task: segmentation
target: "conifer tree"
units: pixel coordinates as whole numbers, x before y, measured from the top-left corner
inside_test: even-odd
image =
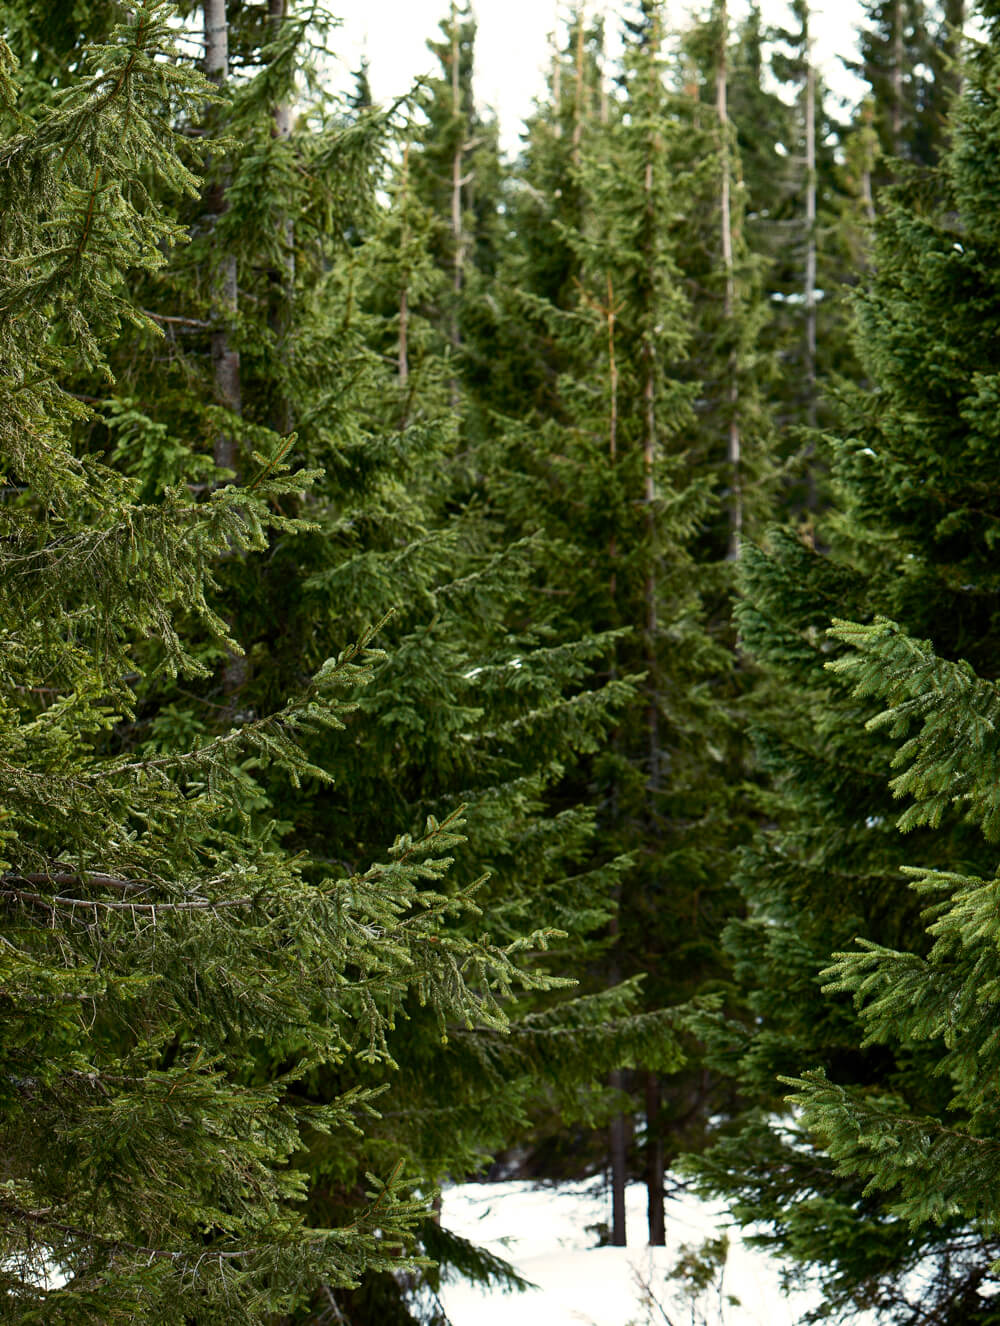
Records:
[[[260,1321],[303,1304],[316,1282],[347,1286],[372,1269],[400,1267],[420,1205],[401,1194],[399,1170],[387,1165],[369,1198],[352,1193],[347,1220],[325,1227],[303,1219],[303,1147],[330,1134],[347,1160],[393,1060],[385,1038],[413,992],[446,1023],[502,1027],[501,999],[513,982],[547,983],[514,967],[507,947],[448,933],[448,916],[471,905],[470,890],[443,885],[450,848],[459,841],[455,818],[397,842],[386,864],[346,870],[281,844],[281,826],[254,820],[252,771],[305,784],[329,778],[305,746],[331,730],[347,736],[359,688],[381,664],[368,633],[303,677],[285,704],[242,713],[234,724],[154,748],[128,737],[156,677],[203,680],[209,660],[240,648],[219,611],[214,568],[267,547],[268,529],[292,535],[300,522],[284,513],[315,475],[285,473],[281,448],[244,456],[252,475],[240,487],[161,482],[144,496],[144,480],[111,469],[95,440],[90,404],[126,324],[151,337],[157,326],[132,300],[131,282],[154,281],[183,235],[168,201],[199,198],[192,158],[222,149],[182,133],[200,115],[212,89],[175,58],[166,9],[140,6],[34,120],[17,107],[9,48],[2,46],[4,123],[0,217],[4,499],[2,740],[6,773],[2,860],[4,1039],[2,1072],[5,1169],[0,1198],[0,1274],[7,1311],[17,1320]],[[322,1068],[336,1068],[344,1089],[318,1104],[302,1088]],[[260,1075],[262,1046],[280,1058],[280,1071]]]
[[[242,475],[255,451],[290,451],[317,472],[307,494],[283,493],[274,526],[253,551],[223,542],[213,556],[209,602],[245,646],[245,662],[191,619],[185,626],[202,675],[174,680],[164,669],[157,640],[137,642],[136,708],[114,737],[135,758],[164,758],[272,711],[283,695],[298,689],[351,632],[361,636],[377,611],[396,610],[379,635],[389,653],[372,661],[376,684],[351,690],[350,740],[309,733],[308,757],[334,780],[310,776],[296,784],[266,772],[254,751],[238,762],[239,806],[254,836],[270,834],[313,886],[328,871],[359,872],[382,848],[388,823],[418,839],[428,813],[442,821],[463,802],[479,849],[449,875],[457,896],[490,869],[493,882],[479,892],[495,943],[515,943],[538,924],[572,933],[550,967],[568,973],[585,935],[601,930],[623,863],[593,851],[594,811],[550,792],[568,763],[599,747],[628,686],[592,684],[592,667],[607,645],[578,631],[558,638],[532,596],[537,550],[496,542],[497,527],[469,499],[463,435],[451,409],[456,359],[439,315],[448,309],[451,272],[434,260],[442,231],[420,193],[414,125],[375,110],[303,107],[287,133],[275,131],[275,108],[289,104],[308,31],[303,14],[229,6],[229,46],[242,75],[226,83],[215,117],[232,134],[229,159],[212,149],[211,166],[227,178],[224,210],[209,190],[182,205],[193,241],[163,267],[134,278],[135,297],[153,321],[124,331],[108,351],[117,382],[83,386],[100,410],[89,426],[93,444],[154,503],[179,483],[188,493],[226,492],[214,447],[225,432]],[[311,1069],[298,1094],[318,1110],[359,1084],[381,1091],[379,1113],[355,1144],[312,1134],[300,1164],[309,1179],[305,1220],[320,1229],[349,1223],[366,1188],[365,1172],[388,1173],[402,1159],[425,1195],[445,1176],[462,1177],[514,1142],[541,1108],[582,1127],[604,1103],[607,1072],[627,1059],[671,1067],[678,1058],[666,1017],[641,1014],[629,985],[583,997],[531,995],[495,1036],[448,1018],[446,1046],[432,1000],[405,999],[385,1037],[395,1070],[328,1061]],[[355,1291],[304,1271],[301,1312],[317,1311],[330,1294],[356,1325],[408,1312],[406,1283],[374,1268]],[[212,348],[218,287],[212,276],[223,240],[238,272],[238,317],[225,324],[240,370],[240,410],[217,403]],[[498,1268],[423,1216],[415,1228],[418,1246],[434,1258],[495,1278]],[[300,1047],[275,1035],[257,1048],[256,1075],[270,1082]],[[479,942],[484,922],[469,915],[448,921],[461,945]],[[393,165],[387,143],[398,132],[404,148]]]
[[[631,856],[603,949],[589,955],[589,979],[596,987],[643,973],[645,1006],[653,1011],[688,996],[716,973],[712,933],[725,890],[724,841],[730,828],[721,789],[729,660],[712,613],[720,607],[725,576],[708,568],[725,554],[728,532],[723,493],[727,426],[725,409],[699,417],[690,348],[694,281],[685,269],[684,220],[703,206],[697,191],[711,174],[711,242],[720,248],[718,128],[713,119],[689,154],[690,127],[667,84],[666,31],[662,6],[643,3],[630,16],[621,85],[604,100],[598,81],[600,32],[585,33],[582,60],[585,118],[574,154],[570,96],[577,65],[578,15],[573,14],[560,60],[559,106],[540,106],[529,133],[522,187],[513,182],[514,226],[497,303],[512,328],[527,325],[542,362],[540,392],[494,399],[507,418],[483,456],[490,504],[510,527],[545,539],[541,585],[549,597],[549,619],[558,632],[616,632],[594,673],[594,684],[610,676],[637,688],[605,751],[567,765],[561,795],[587,798],[599,807],[597,853]],[[639,1057],[634,1071],[609,1079],[619,1107],[605,1147],[576,1153],[580,1171],[610,1164],[613,1177],[611,1240],[625,1242],[623,1186],[632,1173],[648,1180],[650,1237],[663,1240],[663,1172],[683,1133],[695,1134],[704,1104],[698,1072],[671,1077]],[[539,1164],[562,1157],[558,1141],[539,1132]],[[733,342],[721,335],[715,365],[723,384]],[[643,1146],[630,1143],[633,1109],[646,1117]],[[695,733],[700,723],[713,751],[707,762]],[[711,153],[694,168],[691,159],[711,137]],[[522,379],[520,367],[507,379],[501,362],[501,388]]]
[[[771,823],[745,858],[741,874],[750,914],[730,928],[728,942],[751,1016],[707,1031],[717,1066],[735,1068],[750,1106],[703,1162],[709,1184],[768,1227],[766,1242],[820,1275],[829,1312],[869,1309],[895,1324],[995,1322],[996,1232],[990,1204],[995,1107],[989,1029],[991,923],[983,909],[993,885],[992,726],[996,670],[995,457],[996,299],[996,98],[1000,12],[988,2],[980,8],[988,34],[971,67],[949,154],[938,170],[912,172],[882,198],[870,287],[858,301],[859,354],[876,390],[844,392],[839,435],[830,443],[838,507],[821,529],[832,550],[825,556],[784,530],[763,550],[747,550],[741,623],[745,644],[782,695],[759,732],[759,751],[773,784],[761,808]],[[790,1078],[798,1087],[792,1111],[782,1100]]]

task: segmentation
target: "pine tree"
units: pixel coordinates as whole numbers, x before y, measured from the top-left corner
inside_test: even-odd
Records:
[[[769,1228],[764,1240],[821,1276],[829,1311],[876,1309],[887,1322],[993,1322],[997,1246],[990,1205],[993,1128],[986,1024],[990,986],[989,925],[982,910],[994,870],[990,727],[996,669],[995,456],[996,300],[996,91],[1000,12],[991,2],[981,6],[989,37],[976,56],[954,129],[954,147],[938,170],[912,173],[882,198],[871,285],[858,302],[859,355],[875,390],[843,392],[839,433],[831,442],[838,508],[820,528],[832,551],[825,556],[785,530],[746,556],[743,640],[779,694],[758,737],[762,762],[773,783],[760,808],[771,823],[745,858],[741,874],[750,915],[730,928],[728,944],[749,1002],[749,1017],[707,1030],[717,1066],[735,1069],[748,1106],[703,1163],[709,1185]],[[799,1083],[794,1112],[782,1100],[788,1078]]]
[[[309,538],[294,510],[316,472],[285,473],[283,446],[258,427],[267,450],[242,452],[243,485],[169,480],[179,436],[139,411],[118,414],[120,436],[158,437],[131,477],[108,465],[96,411],[124,336],[159,337],[187,317],[143,314],[132,293],[164,282],[171,248],[186,237],[171,210],[202,206],[192,164],[223,147],[183,132],[201,118],[212,88],[174,57],[168,9],[141,6],[35,119],[17,108],[8,47],[4,46],[1,251],[6,255],[0,311],[4,372],[3,736],[6,776],[2,871],[4,975],[2,1277],[7,1310],[18,1320],[258,1321],[305,1303],[317,1283],[346,1287],[366,1273],[401,1267],[423,1204],[401,1193],[398,1159],[384,1168],[369,1197],[352,1185],[337,1226],[304,1220],[308,1151],[325,1135],[335,1140],[342,1169],[353,1171],[394,1061],[386,1039],[412,997],[442,1026],[505,1027],[501,1002],[514,982],[544,989],[548,979],[513,966],[514,946],[467,938],[447,920],[472,907],[473,888],[445,884],[451,848],[460,841],[454,816],[397,841],[386,864],[351,868],[281,843],[286,827],[253,812],[263,783],[323,786],[331,775],[315,761],[330,732],[344,745],[358,729],[358,694],[384,664],[369,631],[303,676],[282,705],[246,708],[214,732],[182,724],[179,712],[143,713],[159,688],[203,685],[212,663],[238,654],[219,586],[236,561],[247,567],[273,536]],[[342,1090],[317,1103],[308,1084],[321,1072],[336,1072]],[[221,416],[205,408],[200,435],[211,450]]]

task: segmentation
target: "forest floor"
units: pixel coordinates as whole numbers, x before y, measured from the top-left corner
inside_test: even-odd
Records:
[[[600,1182],[540,1188],[528,1182],[456,1185],[443,1193],[443,1225],[505,1258],[538,1288],[517,1295],[483,1290],[463,1282],[444,1285],[440,1297],[453,1326],[671,1326],[794,1326],[820,1299],[815,1292],[783,1290],[780,1264],[742,1242],[722,1209],[687,1195],[667,1201],[667,1247],[652,1249],[646,1245],[646,1191],[642,1184],[631,1185],[627,1194],[629,1248],[599,1247],[597,1228],[609,1222],[609,1200]],[[669,1274],[688,1248],[696,1248],[728,1229],[731,1243],[723,1274],[693,1299]]]

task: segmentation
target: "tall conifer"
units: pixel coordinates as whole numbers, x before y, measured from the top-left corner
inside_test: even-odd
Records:
[[[996,1133],[989,1006],[993,941],[987,901],[995,887],[991,712],[995,703],[997,578],[992,550],[996,532],[993,386],[997,372],[996,339],[996,97],[1000,12],[991,2],[981,6],[988,34],[971,67],[951,151],[937,171],[911,172],[882,199],[870,287],[858,301],[859,353],[876,390],[844,393],[840,434],[830,445],[839,510],[821,527],[832,548],[826,556],[784,531],[746,558],[743,639],[782,694],[758,737],[762,759],[773,780],[766,811],[773,822],[746,857],[741,875],[750,915],[730,929],[729,944],[752,1014],[711,1037],[718,1065],[735,1063],[747,1097],[761,1102],[705,1161],[710,1183],[768,1225],[767,1241],[821,1275],[829,1310],[874,1309],[891,1322],[991,1322],[997,1248],[990,1173]],[[798,1083],[793,1111],[782,1105],[783,1079]]]

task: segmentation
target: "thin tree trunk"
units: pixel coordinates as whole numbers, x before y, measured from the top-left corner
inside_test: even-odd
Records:
[[[281,366],[287,371],[289,364],[287,346],[295,284],[294,222],[288,217],[280,218],[279,225],[283,255],[283,270],[273,278],[278,291],[277,306],[271,320]],[[280,389],[275,403],[273,425],[276,432],[286,436],[293,430],[294,422],[290,392],[286,389]],[[288,102],[276,104],[273,110],[273,132],[276,139],[286,141],[290,138],[292,129],[292,109]],[[272,40],[277,39],[287,11],[287,0],[268,0],[269,22]]]
[[[903,12],[903,0],[895,0],[892,12],[892,57],[891,80],[892,97],[891,110],[891,139],[893,156],[900,156],[902,148],[903,111],[903,71],[904,49]]]
[[[626,1122],[624,1114],[616,1114],[609,1124],[609,1140],[612,1186],[612,1221],[611,1244],[616,1247],[627,1247],[627,1232],[625,1199],[627,1175],[627,1143]],[[622,1070],[613,1070],[608,1080],[613,1089],[624,1090]]]
[[[731,203],[730,134],[727,104],[727,78],[728,15],[726,0],[721,0],[719,11],[720,34],[716,83],[716,107],[720,140],[721,184],[720,194],[721,244],[725,278],[724,301],[724,319],[730,325],[735,317],[736,303],[735,272],[733,249]],[[734,347],[729,358],[727,395],[729,410],[727,457],[729,473],[729,529],[728,558],[733,561],[739,556],[743,523],[741,456],[742,443],[738,415],[739,398],[737,353]]]
[[[809,25],[808,7],[804,15],[806,62],[805,103],[806,177],[806,259],[804,301],[805,313],[807,416],[809,426],[815,429],[817,421],[816,379],[816,350],[817,346],[816,307],[817,247],[817,183],[815,130],[816,108],[816,79]]]
[[[650,326],[646,333],[643,394],[644,433],[643,441],[644,491],[648,546],[645,588],[647,699],[647,768],[646,801],[650,835],[656,837],[660,783],[660,762],[658,691],[658,643],[656,483],[657,434],[656,401],[657,360],[654,329]],[[656,282],[654,232],[658,223],[654,193],[654,162],[659,146],[654,129],[648,141],[644,177],[647,279],[650,290],[654,290]],[[647,1150],[646,1173],[649,1239],[650,1245],[663,1245],[664,1215],[662,1163],[657,1174],[654,1156]],[[649,1120],[650,1079],[655,1082],[655,1076],[647,1072],[647,1127]],[[652,38],[655,50],[659,50],[660,36],[658,26]],[[647,1149],[652,1134],[647,1132]],[[658,1153],[662,1161],[661,1143]]]
[[[223,253],[217,259],[213,279],[213,293],[211,349],[216,396],[219,402],[234,414],[240,414],[242,410],[239,354],[232,346],[230,337],[238,312],[237,265],[235,255]],[[204,0],[205,71],[208,79],[218,87],[224,87],[229,76],[228,29],[225,0]],[[235,442],[230,433],[222,432],[215,438],[214,459],[218,467],[237,471]],[[224,172],[209,193],[209,211],[213,224],[228,209],[225,197],[227,179]]]
[[[238,314],[237,265],[235,255],[222,252],[213,275],[213,304],[210,315],[212,325],[211,348],[215,390],[217,401],[235,415],[242,414],[240,359],[230,340],[230,333]],[[207,78],[220,89],[227,83],[229,75],[228,26],[225,0],[204,0],[205,69]],[[248,664],[244,654],[229,649],[220,680],[230,716],[235,712],[239,696],[248,680]],[[222,431],[216,437],[213,450],[216,466],[233,471],[239,480],[235,439],[229,431]],[[225,194],[229,171],[221,171],[209,194],[210,224],[214,225],[227,209]]]
[[[627,1134],[625,1116],[619,1112],[611,1119],[609,1127],[609,1155],[611,1171],[612,1205],[612,1246],[627,1247],[627,1230],[625,1200],[627,1177]],[[612,275],[608,272],[606,310],[609,365],[609,460],[612,470],[616,464],[618,451],[618,373],[615,340],[616,313]],[[609,586],[612,609],[612,620],[616,621],[615,604],[617,593],[617,533],[612,529],[609,544]],[[614,896],[614,910],[610,926],[613,942],[617,941],[620,925],[621,889],[617,885]],[[609,1084],[613,1090],[623,1091],[623,1073],[614,1069],[609,1076]],[[610,810],[612,822],[616,821],[618,813],[617,785],[611,787]],[[615,957],[610,975],[612,985],[618,984],[622,975]],[[613,652],[611,667],[612,679],[617,675],[617,659]],[[620,737],[616,730],[612,739],[616,747]]]
[[[400,248],[402,261],[399,312],[398,353],[398,379],[402,394],[406,396],[409,377],[408,350],[409,294],[409,238],[407,212],[408,202],[410,144],[408,140],[404,147],[401,190],[400,194],[401,224]],[[404,404],[404,411],[399,427],[405,427],[408,410]]]
[[[862,109],[863,154],[861,173],[861,192],[866,214],[869,224],[874,224],[876,216],[873,193],[873,183],[872,179],[878,144],[877,134],[874,125],[874,106],[871,99],[866,99]]]
[[[465,130],[459,132],[452,163],[451,224],[453,247],[452,306],[450,335],[453,355],[457,355],[460,343],[460,319],[459,312],[463,281],[464,239],[462,221],[462,172]],[[460,58],[460,46],[456,4],[451,0],[451,83],[453,115],[458,123],[461,117]],[[458,410],[459,396],[457,376],[453,374],[450,381],[450,395],[452,410]]]
[[[562,106],[562,63],[557,34],[553,35],[552,82],[552,93],[554,134],[557,139],[562,138],[561,110]]]
[[[650,1070],[645,1076],[646,1134],[646,1180],[648,1199],[649,1246],[665,1246],[665,1198],[664,1181],[665,1161],[664,1144],[660,1129],[661,1092],[658,1076]]]
[[[574,116],[572,140],[572,162],[575,167],[579,166],[584,117],[584,31],[585,7],[582,3],[577,12],[575,52],[575,75]]]

